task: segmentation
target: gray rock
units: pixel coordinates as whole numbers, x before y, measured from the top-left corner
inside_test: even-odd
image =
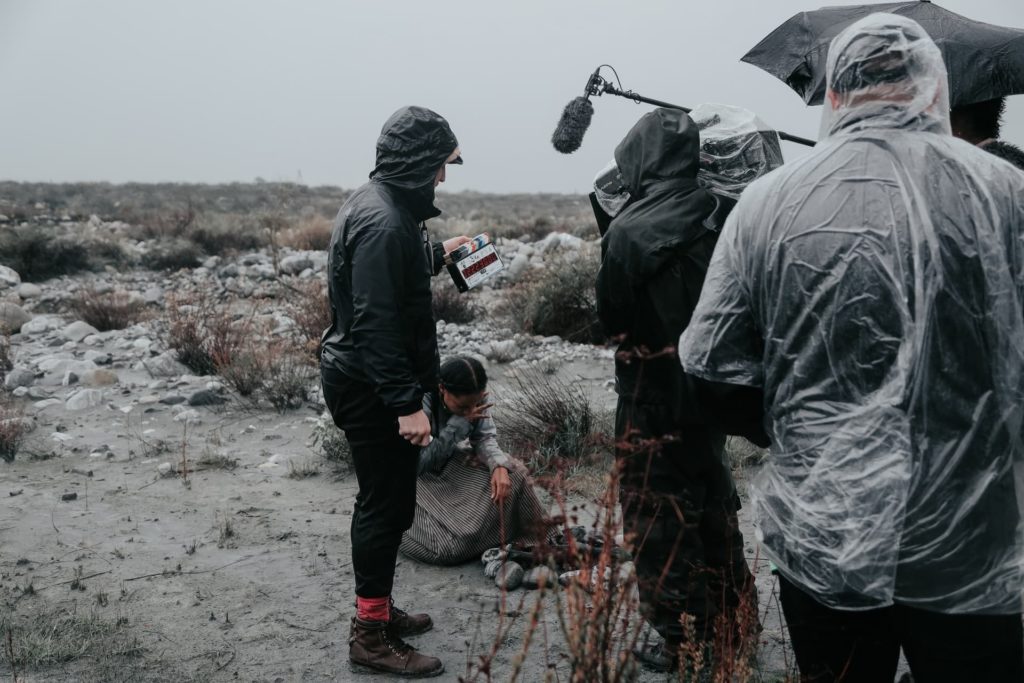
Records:
[[[31,316],[15,304],[9,303],[0,303],[0,334],[12,334],[17,333],[21,330],[22,326],[31,320]]]
[[[251,267],[250,272],[250,276],[257,279],[266,280],[270,280],[276,278],[277,274],[273,266],[269,264],[258,264]]]
[[[530,264],[530,257],[524,253],[515,255],[506,271],[506,279],[513,282],[519,279],[524,272],[526,271]]]
[[[63,328],[60,332],[61,337],[69,341],[80,342],[89,336],[100,333],[97,329],[83,321],[76,321]]]
[[[198,411],[190,409],[180,411],[174,418],[174,422],[182,422],[188,425],[199,424],[201,421],[201,417]]]
[[[494,577],[495,585],[499,588],[507,590],[513,590],[519,587],[521,584],[525,573],[523,567],[517,563],[509,561],[503,564]]]
[[[45,315],[43,316],[38,316],[23,324],[20,332],[25,335],[37,335],[45,333],[56,328],[61,325],[62,321],[58,317]]]
[[[56,405],[60,405],[65,402],[55,398],[48,398],[37,401],[33,405],[33,410],[37,412]]]
[[[21,367],[16,367],[8,372],[4,381],[4,386],[10,389],[14,389],[22,387],[29,387],[35,382],[35,374],[29,369]]]
[[[258,252],[252,252],[242,256],[240,260],[241,264],[247,266],[251,266],[270,262],[270,257],[265,254]]]
[[[543,587],[550,587],[558,580],[556,574],[549,567],[543,566],[537,566],[526,572],[522,580],[522,587],[530,589],[535,589]]]
[[[6,266],[0,266],[0,289],[15,287],[21,284],[21,279],[19,274],[14,270]]]
[[[104,395],[102,391],[97,389],[81,389],[68,397],[65,403],[66,410],[75,411],[83,410],[102,405],[104,399]]]
[[[195,407],[217,405],[225,403],[227,399],[215,391],[208,389],[204,389],[196,392],[188,397],[188,405]]]
[[[295,253],[281,259],[279,265],[282,272],[291,275],[296,275],[307,269],[312,269],[314,264],[311,258],[305,253]]]
[[[487,563],[484,568],[484,573],[485,577],[494,579],[503,564],[503,559],[494,559]]]
[[[24,300],[37,298],[42,295],[42,288],[35,284],[31,283],[22,283],[17,290],[19,297]]]
[[[178,361],[172,352],[168,351],[153,358],[143,361],[144,368],[155,378],[163,378],[176,377],[187,373],[188,369]]]
[[[164,291],[159,286],[153,286],[148,288],[142,293],[142,300],[149,304],[156,304],[161,302],[164,297]]]
[[[178,394],[170,394],[159,399],[159,403],[166,405],[177,405],[186,403],[187,400],[185,396]]]
[[[27,396],[34,401],[39,401],[51,398],[51,394],[47,390],[34,386],[28,388]]]
[[[119,383],[119,377],[114,371],[102,368],[94,368],[86,371],[79,376],[79,383],[84,386],[89,387],[97,387],[112,386]]]

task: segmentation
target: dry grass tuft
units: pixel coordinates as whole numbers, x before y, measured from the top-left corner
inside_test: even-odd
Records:
[[[529,370],[515,376],[514,385],[516,392],[511,399],[502,403],[496,415],[499,436],[510,453],[524,460],[533,474],[537,476],[551,475],[557,472],[570,473],[577,470],[596,454],[607,451],[610,440],[607,431],[608,425],[594,411],[583,388],[539,371]]]
[[[296,224],[283,230],[279,237],[280,245],[303,251],[323,251],[328,248],[332,232],[332,222],[321,214],[302,220]]]
[[[122,291],[100,293],[91,287],[79,292],[70,302],[72,312],[81,320],[91,325],[101,332],[124,329],[138,322],[144,318],[146,311],[145,303]]]

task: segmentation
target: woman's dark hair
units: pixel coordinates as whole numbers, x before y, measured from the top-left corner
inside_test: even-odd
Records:
[[[473,357],[456,356],[443,363],[440,370],[440,377],[441,385],[450,393],[459,396],[481,392],[486,389],[487,381],[486,371],[480,362]]]

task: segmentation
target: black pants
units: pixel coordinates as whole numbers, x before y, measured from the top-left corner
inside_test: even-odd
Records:
[[[391,596],[398,550],[404,532],[412,526],[415,508],[418,448],[399,435],[397,414],[382,403],[369,384],[355,381],[336,369],[322,366],[321,371],[324,398],[336,425],[344,431],[351,448],[353,462],[359,487],[351,523],[352,558],[357,596],[367,598]]]
[[[620,396],[616,417],[617,457],[622,477],[620,491],[624,529],[633,539],[642,612],[655,630],[673,647],[686,637],[679,618],[685,614],[693,618],[694,636],[699,640],[710,640],[719,614],[728,619],[743,600],[756,600],[755,586],[743,553],[743,543],[736,514],[740,503],[728,468],[723,460],[724,436],[701,425],[680,425],[665,406],[636,404]]]
[[[1024,633],[1020,614],[992,616],[942,614],[898,605],[892,607],[862,611],[835,610],[824,606],[780,576],[780,599],[803,683],[891,683],[895,678],[901,646],[916,683],[1007,683],[1024,681]]]

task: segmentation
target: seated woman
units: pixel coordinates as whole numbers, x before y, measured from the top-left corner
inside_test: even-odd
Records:
[[[479,556],[486,549],[508,543],[533,544],[546,533],[547,516],[528,480],[524,467],[501,451],[497,443],[495,425],[488,413],[485,370],[476,359],[456,356],[441,366],[439,393],[424,396],[423,408],[431,422],[433,441],[420,450],[415,518],[412,526],[404,535],[400,548],[403,553],[415,559],[432,564],[457,564]]]

